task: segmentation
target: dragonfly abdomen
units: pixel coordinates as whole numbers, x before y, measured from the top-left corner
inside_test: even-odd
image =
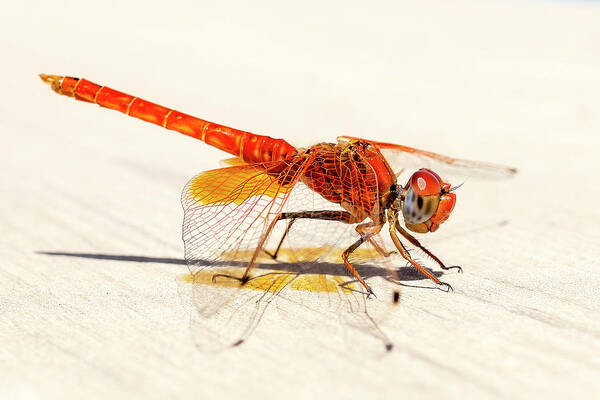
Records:
[[[212,146],[239,157],[246,163],[253,163],[275,161],[287,158],[297,153],[297,150],[283,139],[276,139],[239,130],[191,116],[183,113],[107,87],[99,85],[85,79],[43,74],[39,76],[58,93],[83,101],[94,103],[106,108],[112,109],[143,120],[203,141]]]

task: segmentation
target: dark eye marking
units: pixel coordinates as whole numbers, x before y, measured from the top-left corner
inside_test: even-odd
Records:
[[[433,202],[429,201],[426,206],[425,213],[427,216],[430,212],[432,207],[432,203]]]
[[[423,201],[424,202],[422,197],[420,195],[417,199],[417,204],[419,209],[422,209],[423,205]]]

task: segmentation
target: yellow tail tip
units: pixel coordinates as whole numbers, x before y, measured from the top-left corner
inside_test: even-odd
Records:
[[[50,85],[53,90],[58,93],[62,93],[60,91],[60,86],[61,82],[64,77],[62,76],[46,74],[39,74],[39,76],[45,83]]]

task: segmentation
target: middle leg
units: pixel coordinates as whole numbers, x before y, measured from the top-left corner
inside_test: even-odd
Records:
[[[302,218],[335,221],[341,222],[347,224],[351,224],[359,222],[351,213],[344,211],[322,210],[324,211],[311,211],[283,213],[273,223],[269,229],[269,233],[276,222],[280,220],[286,219],[290,220],[282,237],[273,253],[265,252],[275,259],[285,238],[289,232],[292,225],[297,219]],[[359,239],[343,252],[342,259],[347,269],[365,288],[370,295],[374,293],[358,272],[348,260],[349,256],[366,241],[372,243],[377,252],[381,255],[385,257],[389,256],[392,252],[387,252],[372,238],[381,230],[382,224],[377,224],[373,222],[357,225],[356,230],[360,235]]]
[[[288,234],[294,222],[299,218],[337,221],[348,224],[360,222],[352,217],[352,214],[346,211],[332,211],[327,210],[323,211],[314,211],[298,212],[282,213],[279,220],[288,219],[290,220],[273,254],[265,250],[265,253],[275,260],[277,256],[284,240]],[[377,252],[383,257],[387,257],[397,252],[391,251],[386,251],[384,247],[375,240],[376,239],[374,235],[369,235],[369,232],[374,229],[378,232],[382,228],[373,222],[368,222],[368,223],[357,225],[356,230],[361,237],[368,236],[367,240],[371,243]]]

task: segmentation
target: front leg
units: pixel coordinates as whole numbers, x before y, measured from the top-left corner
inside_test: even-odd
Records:
[[[442,261],[436,256],[423,246],[420,243],[420,242],[404,229],[400,225],[399,221],[396,221],[395,227],[411,244],[415,246],[421,250],[435,261],[442,269],[447,270],[453,269],[457,269],[460,274],[462,271],[462,267],[458,266],[454,266],[446,267]]]
[[[417,262],[413,260],[408,251],[404,246],[398,237],[396,232],[396,228],[398,224],[396,211],[392,210],[388,210],[388,215],[389,229],[390,235],[396,247],[402,256],[404,258],[417,269],[426,276],[438,285],[447,287],[447,291],[453,290],[451,286],[445,282],[441,282],[438,278],[433,275]]]

